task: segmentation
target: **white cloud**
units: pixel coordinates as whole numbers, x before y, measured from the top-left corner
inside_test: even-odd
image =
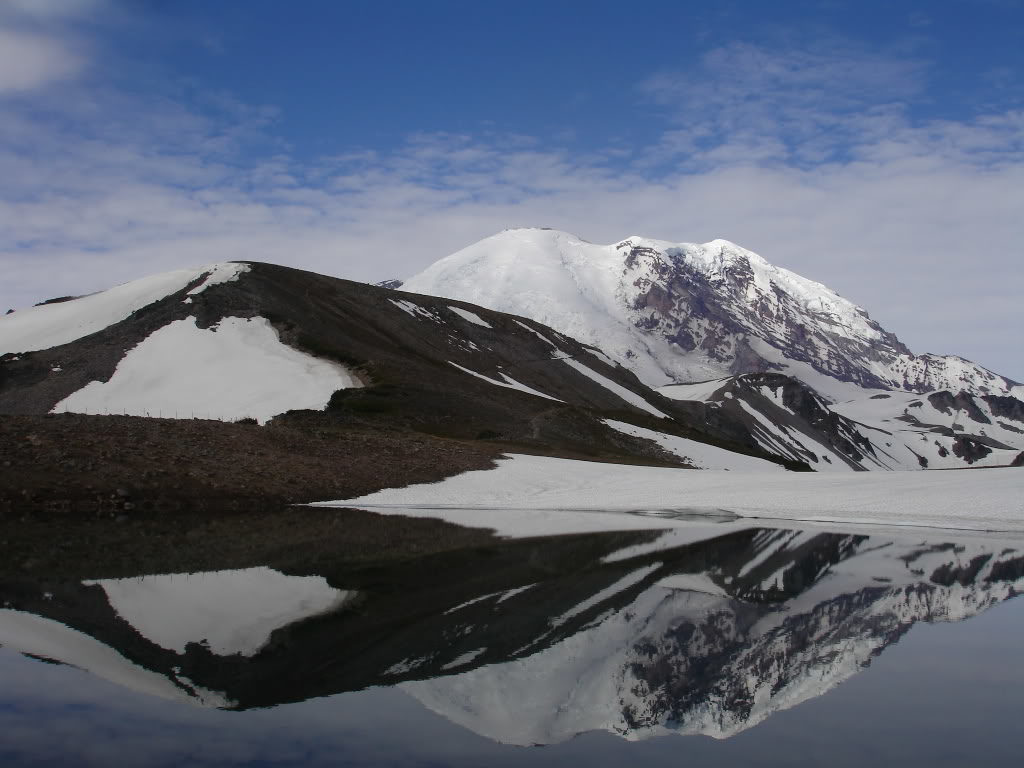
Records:
[[[75,18],[94,11],[106,4],[107,0],[0,0],[0,17],[5,16],[19,18],[38,19],[46,21]]]
[[[271,261],[367,281],[413,274],[441,256],[508,226],[539,225],[566,229],[596,242],[611,242],[634,233],[672,240],[704,241],[723,236],[830,287],[863,306],[915,350],[961,354],[1016,379],[1024,379],[1024,360],[1017,333],[1024,324],[1018,284],[1021,258],[1020,190],[1024,188],[1024,115],[1006,111],[963,121],[913,122],[897,101],[920,87],[919,65],[879,64],[851,74],[852,53],[832,64],[822,52],[776,65],[747,49],[730,71],[737,77],[752,77],[787,106],[749,105],[737,94],[720,96],[708,122],[679,120],[633,164],[616,152],[579,157],[520,136],[417,135],[393,153],[365,150],[306,164],[292,160],[268,131],[273,114],[221,99],[200,111],[154,96],[143,102],[108,92],[63,102],[65,122],[14,111],[0,123],[0,305],[0,311],[57,295],[87,292],[155,271],[231,258]],[[833,119],[814,114],[814,99],[780,93],[793,82],[850,109],[859,132],[838,157],[839,144],[812,129]],[[763,111],[766,129],[751,132],[737,116],[751,109]],[[825,95],[825,84],[849,76],[855,81],[845,94]],[[788,128],[796,119],[807,123],[795,133],[806,138],[797,158]],[[910,83],[888,86],[882,71],[905,72]],[[870,105],[867,93],[881,87],[886,104]],[[243,164],[255,146],[262,160]]]
[[[907,101],[923,92],[927,74],[926,63],[903,56],[867,51],[848,42],[832,38],[818,40],[811,48],[771,49],[746,43],[732,43],[707,51],[694,72],[660,72],[641,84],[641,92],[663,107],[680,128],[670,133],[660,148],[660,157],[675,155],[706,168],[730,159],[712,151],[727,146],[744,150],[757,161],[776,159],[816,165],[852,143],[874,140],[903,116]]]
[[[29,92],[76,77],[86,68],[89,59],[84,52],[86,47],[72,29],[73,24],[95,13],[105,5],[108,0],[0,0],[0,96]]]
[[[84,60],[58,39],[30,33],[16,32],[9,29],[0,28],[0,93],[32,90],[51,83],[66,79],[78,73],[84,65]]]

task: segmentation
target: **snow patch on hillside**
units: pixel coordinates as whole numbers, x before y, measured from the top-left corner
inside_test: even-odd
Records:
[[[729,383],[731,379],[725,378],[687,384],[672,384],[657,388],[659,393],[668,398],[683,401],[692,401],[709,402],[713,401],[713,395]]]
[[[388,301],[400,309],[407,314],[415,318],[421,317],[440,322],[440,318],[434,313],[412,302],[405,300],[388,299]]]
[[[535,329],[518,320],[513,320],[516,324],[535,335],[553,348],[557,350],[557,345]]]
[[[157,274],[117,286],[104,291],[64,302],[43,305],[25,309],[0,317],[0,354],[34,351],[59,346],[100,331],[127,318],[139,309],[180,291],[203,276],[208,275],[203,283],[190,291],[190,295],[198,294],[213,285],[238,279],[240,275],[250,269],[246,263],[221,263]]]
[[[569,357],[561,357],[562,361],[586,377],[594,381],[615,394],[620,398],[631,405],[661,418],[670,419],[670,417],[651,405],[639,395],[631,391],[573,359]]]
[[[125,355],[108,382],[93,381],[57,404],[52,412],[110,413],[173,418],[201,417],[228,420],[252,417],[262,424],[282,412],[294,409],[324,409],[335,390],[362,386],[361,382],[341,364],[317,358],[283,344],[267,319],[259,317],[248,319],[229,316],[207,330],[197,327],[194,316],[161,327]]]
[[[602,420],[606,425],[620,432],[655,442],[664,449],[678,456],[699,469],[766,471],[786,471],[782,466],[766,460],[737,453],[704,443],[639,427],[624,422],[612,420]]]
[[[237,281],[242,274],[251,271],[251,267],[247,263],[237,262],[229,262],[211,265],[209,273],[205,280],[199,285],[189,291],[188,296],[198,295],[214,285]]]
[[[564,401],[536,390],[524,384],[501,372],[498,375],[502,377],[503,381],[497,380],[466,368],[448,360],[450,365],[464,372],[489,383],[496,386],[511,389],[558,402],[564,402]]]
[[[448,306],[449,310],[471,323],[491,330],[492,326],[474,313],[458,307],[452,306]]]

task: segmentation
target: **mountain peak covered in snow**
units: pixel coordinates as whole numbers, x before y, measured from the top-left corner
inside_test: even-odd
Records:
[[[596,245],[571,234],[549,229],[515,229],[491,236],[437,262],[403,284],[406,291],[458,299],[531,318],[587,343],[597,345],[650,386],[694,382],[744,373],[777,372],[793,375],[814,386],[821,377],[869,388],[922,392],[945,389],[983,394],[1008,394],[1016,384],[962,358],[915,354],[858,306],[821,284],[774,265],[755,253],[722,238],[706,243],[673,243],[634,235],[611,245]]]

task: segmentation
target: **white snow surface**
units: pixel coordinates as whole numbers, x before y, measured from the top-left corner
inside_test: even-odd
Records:
[[[437,262],[404,283],[403,290],[463,301],[535,320],[584,343],[597,346],[652,388],[673,383],[698,382],[735,373],[732,364],[748,345],[759,353],[768,346],[767,361],[789,349],[796,324],[807,330],[823,370],[834,371],[849,367],[897,387],[944,389],[1007,393],[1012,383],[989,371],[956,356],[906,355],[862,309],[821,284],[773,265],[757,254],[721,238],[704,244],[668,242],[636,236],[608,245],[590,243],[566,232],[537,228],[509,230],[477,242]],[[664,276],[677,270],[698,276],[709,285],[723,287],[718,298],[743,330],[738,332],[683,305],[669,306]],[[682,329],[694,344],[688,351],[672,340]],[[785,360],[812,373],[806,383],[825,376],[811,366]],[[663,300],[649,301],[652,286],[660,288]],[[866,359],[864,349],[880,349],[879,359]]]
[[[639,395],[589,368],[581,363],[569,357],[561,357],[562,361],[583,375],[589,378],[615,394],[621,399],[630,404],[660,418],[670,419],[670,417],[651,405]]]
[[[150,276],[69,301],[23,309],[6,316],[0,316],[0,354],[35,351],[65,344],[99,331],[127,318],[138,310],[181,290],[204,275],[208,277],[188,294],[195,295],[216,284],[235,280],[251,268],[245,263],[231,262],[208,265],[192,269],[183,269]]]
[[[245,569],[202,573],[149,575],[135,578],[88,581],[82,583],[102,587],[112,608],[143,636],[161,647],[183,654],[188,643],[205,643],[214,654],[253,656],[268,642],[273,631],[306,618],[335,610],[351,599],[355,593],[331,588],[323,577],[286,575],[265,566]]]
[[[518,320],[513,320],[516,324],[535,335],[553,348],[557,350],[557,345],[545,336],[535,329]]]
[[[341,364],[317,358],[283,344],[269,321],[262,317],[249,318],[227,317],[211,328],[199,329],[193,316],[161,327],[125,355],[108,382],[93,381],[57,404],[52,412],[114,413],[184,418],[201,417],[229,420],[251,417],[262,423],[290,409],[324,409],[335,390],[362,386],[361,382]]]
[[[540,535],[578,530],[574,525],[590,526],[585,530],[673,527],[671,519],[641,514],[613,514],[665,510],[729,511],[740,516],[809,521],[1024,532],[1024,472],[1017,468],[918,473],[855,473],[723,472],[622,465],[513,454],[498,460],[496,469],[470,471],[436,483],[388,489],[358,498],[320,504],[369,508],[379,512],[444,518],[460,524],[494,528],[505,535]],[[578,514],[560,520],[567,510]]]
[[[511,389],[558,402],[564,402],[559,399],[541,392],[521,383],[501,371],[498,375],[502,377],[503,381],[497,380],[459,365],[451,361],[448,361],[450,365],[464,372],[489,383],[496,386]]]
[[[602,420],[606,425],[620,432],[655,442],[664,449],[679,456],[693,466],[700,469],[764,471],[786,471],[782,466],[766,460],[737,453],[704,443],[640,427],[616,420]]]
[[[713,395],[725,386],[731,379],[725,378],[687,384],[672,384],[657,388],[658,392],[664,396],[676,400],[709,402],[714,400]]]
[[[203,282],[188,292],[188,296],[195,296],[215,285],[230,282],[237,281],[241,274],[251,271],[251,267],[246,263],[238,262],[212,264],[208,268],[209,273]]]
[[[492,328],[492,326],[473,312],[454,306],[449,306],[447,308],[469,322],[485,328]]]
[[[583,342],[600,348],[616,360],[622,360],[628,351],[645,350],[637,359],[637,374],[646,383],[665,384],[672,380],[651,359],[641,338],[622,322],[617,292],[622,270],[622,257],[614,246],[597,246],[565,233],[546,230],[524,229],[504,232],[470,246],[437,262],[403,284],[403,290],[459,300],[500,311],[527,317]]]
[[[388,299],[388,301],[406,313],[415,318],[420,317],[437,321],[441,320],[434,313],[410,301],[402,299]]]

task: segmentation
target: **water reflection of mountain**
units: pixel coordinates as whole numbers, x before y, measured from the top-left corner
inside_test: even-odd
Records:
[[[427,707],[494,740],[523,744],[551,743],[600,728],[634,739],[669,731],[726,737],[760,722],[772,713],[823,694],[864,667],[918,621],[961,621],[1024,589],[1024,552],[992,541],[938,542],[804,531],[705,525],[660,532],[597,534],[518,541],[374,566],[317,566],[318,574],[284,574],[268,569],[49,585],[0,585],[0,643],[33,657],[80,666],[136,690],[232,709],[269,706],[373,686],[399,684]]]

